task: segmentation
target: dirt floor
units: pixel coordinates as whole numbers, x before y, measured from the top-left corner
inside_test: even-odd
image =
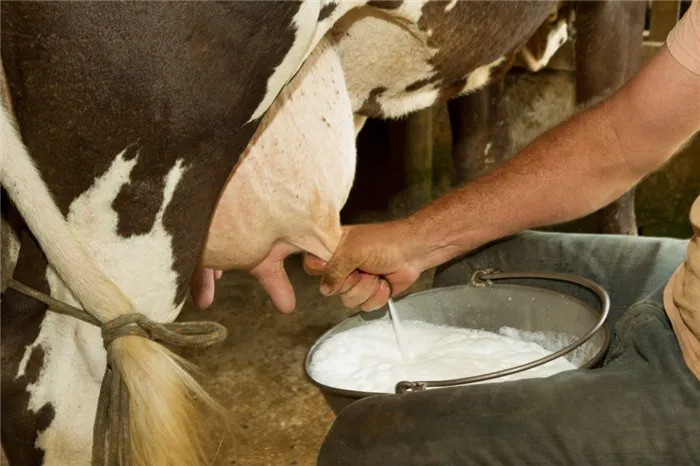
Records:
[[[245,274],[226,273],[218,284],[215,304],[205,312],[190,308],[183,313],[184,320],[211,319],[224,325],[228,330],[228,339],[214,348],[199,351],[188,358],[204,371],[205,387],[225,407],[230,418],[230,434],[222,439],[222,449],[214,464],[259,465],[302,465],[313,464],[321,441],[333,418],[319,391],[305,379],[303,361],[307,350],[321,334],[348,314],[337,299],[326,299],[318,292],[317,281],[305,275],[297,258],[288,261],[290,277],[297,292],[297,310],[291,315],[283,315],[276,311],[254,278]]]
[[[322,440],[334,417],[319,390],[306,379],[303,364],[307,351],[320,335],[350,314],[337,298],[325,298],[318,292],[318,280],[304,273],[298,256],[287,260],[287,269],[297,294],[297,309],[292,315],[284,315],[275,310],[262,289],[251,275],[227,272],[218,283],[215,304],[208,310],[203,312],[190,306],[182,314],[182,320],[210,319],[225,325],[228,330],[227,340],[215,347],[188,353],[188,358],[202,369],[205,388],[227,409],[229,433],[225,433],[219,421],[213,433],[221,442],[221,449],[213,464],[222,465],[313,465]],[[427,273],[409,292],[425,288],[431,279]]]

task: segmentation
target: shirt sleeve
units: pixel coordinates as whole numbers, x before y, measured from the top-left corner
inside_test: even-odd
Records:
[[[693,0],[689,8],[680,20],[671,31],[667,37],[666,44],[673,57],[682,65],[694,73],[700,75],[700,0]]]

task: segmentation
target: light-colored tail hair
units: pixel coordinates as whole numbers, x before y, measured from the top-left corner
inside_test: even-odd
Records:
[[[137,336],[123,336],[112,343],[114,369],[121,373],[130,395],[130,422],[132,459],[135,466],[197,465],[206,463],[202,435],[204,431],[199,401],[214,408],[215,403],[186,370],[186,361],[156,342]],[[103,322],[133,312],[131,304],[118,287],[91,259],[72,232],[49,192],[20,137],[8,95],[4,91],[0,104],[0,181],[40,245],[50,264],[64,281],[85,310]],[[0,64],[0,76],[6,89],[4,70]]]

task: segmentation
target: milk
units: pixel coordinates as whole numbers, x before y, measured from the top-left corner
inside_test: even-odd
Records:
[[[411,357],[410,348],[407,343],[405,334],[403,330],[402,324],[395,307],[393,300],[389,298],[388,303],[389,311],[397,343],[402,356],[403,363],[408,365],[411,361]]]
[[[552,353],[536,343],[522,339],[528,333],[505,327],[498,333],[438,325],[415,321],[400,322],[402,335],[406,342],[410,342],[411,354],[410,363],[405,363],[398,344],[392,320],[375,320],[333,336],[321,344],[314,353],[309,368],[310,375],[317,381],[325,385],[343,389],[383,393],[394,393],[396,383],[400,381],[423,381],[452,379],[478,375],[510,368],[539,359]],[[577,369],[575,365],[564,358],[558,358],[553,361],[529,370],[485,382],[498,382],[518,379],[550,376],[563,371]]]

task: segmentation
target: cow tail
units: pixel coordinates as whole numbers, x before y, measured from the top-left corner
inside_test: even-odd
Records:
[[[130,424],[132,464],[138,466],[206,464],[202,438],[203,414],[201,401],[213,408],[217,405],[189,373],[187,362],[156,342],[137,336],[123,336],[112,343],[112,363],[121,373],[130,395]],[[7,95],[3,95],[0,107],[0,142],[1,148],[0,181],[44,251],[48,261],[68,286],[85,310],[104,323],[119,316],[133,313],[131,303],[112,280],[92,261],[79,240],[74,236],[32,160],[19,134]]]

